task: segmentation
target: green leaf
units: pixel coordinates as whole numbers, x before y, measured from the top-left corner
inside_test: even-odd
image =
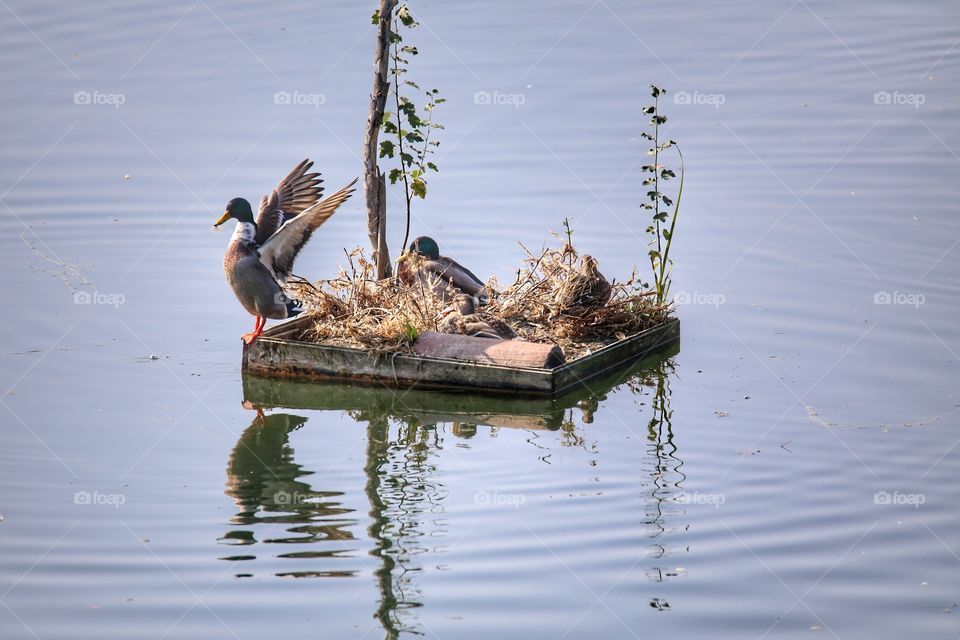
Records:
[[[385,133],[392,134],[396,133],[398,130],[397,126],[391,122],[385,122],[383,125],[383,129]]]
[[[658,259],[661,257],[659,252],[655,250],[651,250],[647,253],[651,259],[655,259],[654,258]]]
[[[405,139],[411,142],[422,142],[424,139],[418,132],[414,131],[409,133],[405,137]]]
[[[398,168],[394,168],[389,172],[388,177],[391,184],[395,184],[401,178],[403,174],[402,170]]]
[[[656,112],[656,107],[651,105],[644,108],[643,109],[643,113],[648,115],[655,114]]]
[[[418,55],[418,49],[414,46],[405,46],[400,49],[403,53],[407,53],[411,55]]]
[[[378,25],[380,20],[380,13],[379,9],[378,9],[373,12],[372,17],[372,24],[374,25]]]
[[[412,87],[416,89],[420,89],[420,87],[414,82],[409,80],[405,80],[404,83],[406,85]]]
[[[399,7],[396,13],[397,17],[405,27],[412,28],[418,25],[410,13],[408,6],[405,4]]]
[[[408,166],[413,165],[414,160],[412,155],[408,153],[404,152],[400,154],[402,163]]]
[[[653,117],[652,122],[658,125],[663,124],[669,119],[665,116],[659,115],[657,115]]]
[[[421,179],[415,179],[411,184],[411,189],[414,195],[418,196],[422,199],[425,199],[427,190],[427,185],[425,181]]]
[[[665,180],[677,177],[673,170],[667,169],[663,169],[661,172],[660,177]]]
[[[642,138],[652,141],[654,140],[653,136],[645,132],[643,132],[640,134]]]
[[[407,322],[403,328],[407,341],[412,343],[418,338],[419,332],[417,328],[411,323]]]
[[[423,174],[423,170],[419,169],[414,170],[410,172],[410,177],[415,181],[420,178]]]
[[[672,206],[673,202],[668,196],[661,196],[662,201],[663,201],[666,206]]]
[[[393,142],[388,140],[380,141],[380,149],[379,158],[388,157],[393,158],[394,156],[395,150]]]
[[[647,186],[655,184],[655,179],[653,178],[647,178],[642,181],[642,186]]]
[[[437,165],[432,162],[427,162],[426,165],[428,168],[436,172],[440,171],[439,170],[437,166]]]

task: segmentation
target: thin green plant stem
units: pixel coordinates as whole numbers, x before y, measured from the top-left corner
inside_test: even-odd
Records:
[[[685,173],[685,166],[681,150],[678,145],[674,144],[680,158],[680,177],[679,186],[669,231],[669,236],[666,241],[666,246],[661,260],[659,276],[658,291],[658,302],[662,303],[669,288],[669,284],[666,280],[666,267],[673,238],[682,195]]]

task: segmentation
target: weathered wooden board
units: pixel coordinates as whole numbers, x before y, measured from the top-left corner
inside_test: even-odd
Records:
[[[554,368],[518,367],[409,354],[372,352],[360,349],[295,341],[282,337],[295,334],[308,319],[300,319],[274,327],[253,343],[244,347],[242,367],[244,371],[260,376],[291,379],[348,380],[400,387],[416,387],[424,389],[458,389],[542,396],[555,396],[584,385],[642,358],[668,349],[679,342],[679,319],[673,318],[663,324],[607,346],[595,352]]]

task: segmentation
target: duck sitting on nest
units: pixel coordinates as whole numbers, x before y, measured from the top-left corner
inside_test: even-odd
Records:
[[[410,245],[408,251],[401,256],[398,262],[397,273],[401,281],[411,285],[418,280],[428,284],[442,300],[447,301],[461,293],[479,297],[482,304],[486,303],[488,297],[485,292],[485,284],[468,269],[449,257],[441,255],[436,241],[429,237],[423,236],[415,239]]]
[[[298,303],[287,296],[284,290],[287,280],[292,274],[293,262],[314,231],[325,222],[352,193],[356,180],[334,194],[322,200],[319,173],[307,173],[314,163],[305,159],[287,175],[270,194],[262,199],[256,221],[249,202],[241,197],[229,201],[223,214],[215,223],[215,228],[234,218],[237,224],[224,258],[224,270],[228,282],[241,305],[256,318],[254,331],[243,335],[243,342],[250,344],[262,334],[266,319],[284,319],[294,316],[302,310]]]
[[[454,297],[451,305],[442,311],[443,318],[440,324],[441,331],[445,333],[453,333],[475,337],[511,340],[518,337],[515,331],[502,320],[489,314],[478,314],[476,308],[476,302],[474,296],[463,294],[459,294]]]
[[[579,270],[573,271],[557,292],[555,300],[558,308],[557,315],[569,315],[581,317],[607,304],[612,294],[612,285],[600,272],[596,261],[592,256],[584,254],[581,259]]]

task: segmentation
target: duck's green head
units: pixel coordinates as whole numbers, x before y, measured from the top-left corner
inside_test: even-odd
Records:
[[[410,244],[409,251],[434,260],[438,259],[440,256],[439,248],[435,240],[429,237],[422,236],[417,238]]]
[[[249,202],[243,198],[238,198],[231,199],[227,204],[225,210],[221,217],[213,224],[216,228],[232,218],[240,222],[254,223],[254,216]]]

